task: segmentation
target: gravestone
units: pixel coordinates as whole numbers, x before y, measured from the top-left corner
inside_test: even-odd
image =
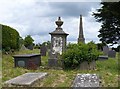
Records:
[[[48,34],[52,35],[51,36],[51,42],[50,55],[48,61],[48,65],[51,67],[55,66],[56,68],[56,66],[58,62],[57,63],[58,59],[58,54],[60,54],[60,55],[66,50],[67,36],[68,34],[64,32],[62,28],[61,27],[63,24],[63,20],[62,22],[60,16],[56,22],[55,20],[55,22],[57,26],[57,28],[55,29],[56,30]]]
[[[42,45],[40,49],[40,52],[41,56],[46,56],[47,48],[45,45]]]
[[[27,50],[27,49],[23,44],[20,49],[21,50]]]
[[[89,63],[89,68],[90,70],[94,70],[96,67],[96,61],[94,59],[93,61]]]
[[[22,75],[9,80],[5,82],[5,87],[35,87],[40,81],[42,79],[48,75],[47,73],[26,73]]]
[[[27,49],[33,50],[33,44],[30,45],[26,47],[29,48]]]
[[[115,58],[116,56],[116,52],[114,50],[110,50],[108,53],[108,57],[110,57]]]
[[[73,89],[78,89],[78,87],[83,87],[80,89],[84,89],[84,87],[93,87],[91,88],[96,87],[100,87],[99,80],[100,82],[99,77],[99,76],[95,74],[77,74],[77,76],[76,76],[74,81],[73,82],[73,86],[72,84]]]
[[[81,63],[80,66],[80,70],[89,70],[89,65],[87,61],[85,61]]]
[[[109,47],[107,46],[103,46],[103,51],[104,55],[108,55],[109,49]]]
[[[108,60],[108,56],[100,55],[98,58],[98,60]]]

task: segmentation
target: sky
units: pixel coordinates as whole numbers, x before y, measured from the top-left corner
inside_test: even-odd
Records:
[[[67,38],[67,43],[72,42],[76,43],[77,42],[79,29],[80,15],[84,16],[83,17],[83,32],[85,37],[85,41],[86,43],[92,41],[93,41],[96,43],[100,42],[99,41],[99,38],[96,36],[100,33],[98,32],[101,26],[101,23],[96,22],[95,18],[92,15],[93,12],[95,12],[97,11],[95,10],[100,8],[100,2],[99,0],[95,1],[96,0],[91,0],[92,2],[86,0],[82,0],[78,2],[78,0],[74,0],[74,2],[69,0],[65,1],[45,0],[0,0],[0,24],[2,24],[7,25],[16,29],[19,33],[22,38],[25,38],[27,35],[31,35],[34,40],[34,43],[41,43],[46,41],[50,41],[51,37],[49,33],[55,30],[56,26],[55,22],[58,18],[58,16],[60,16],[62,21],[64,21],[64,23],[62,27],[65,32],[69,34]]]

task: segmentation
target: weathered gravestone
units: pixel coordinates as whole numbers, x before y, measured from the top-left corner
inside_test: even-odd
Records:
[[[52,35],[51,36],[51,44],[50,55],[48,61],[48,65],[51,67],[53,67],[57,65],[58,61],[58,54],[60,54],[61,55],[66,49],[67,36],[68,34],[64,32],[62,28],[61,27],[63,24],[63,20],[62,22],[60,17],[59,16],[58,21],[55,22],[57,26],[56,30],[48,34]]]
[[[101,87],[100,86],[99,80],[100,82],[99,77],[99,76],[95,74],[77,74],[77,75],[74,81],[73,82],[73,86],[72,84],[73,89],[77,89],[79,87],[83,87],[80,89],[84,89],[84,87],[92,87],[92,88],[93,89],[93,87]]]
[[[104,55],[108,55],[109,49],[109,47],[107,46],[103,46],[103,51]]]
[[[110,50],[108,53],[108,57],[110,57],[115,58],[116,56],[116,52],[114,50]]]
[[[26,73],[22,75],[15,78],[9,80],[5,82],[5,87],[6,87],[37,87],[35,86],[39,84],[41,79],[43,79],[46,75],[47,77],[47,73]],[[16,89],[17,89],[18,88],[16,88]]]
[[[40,49],[41,56],[46,56],[47,48],[45,45],[42,45]]]
[[[33,44],[30,45],[26,47],[29,48],[27,49],[33,50]]]

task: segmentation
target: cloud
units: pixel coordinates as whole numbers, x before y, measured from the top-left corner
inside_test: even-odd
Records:
[[[97,32],[100,27],[100,24],[96,23],[90,13],[94,8],[98,8],[99,7],[99,3],[97,2],[59,2],[42,2],[39,0],[2,0],[0,3],[0,13],[1,11],[0,18],[0,23],[8,25],[16,29],[20,34],[20,36],[25,37],[26,35],[30,35],[34,38],[35,42],[36,43],[40,43],[51,39],[50,38],[49,32],[50,32],[54,31],[56,27],[55,22],[56,21],[58,16],[61,16],[63,21],[64,21],[63,28],[65,32],[69,34],[68,38],[68,42],[73,42],[77,41],[78,37],[79,23],[79,15],[82,14],[83,16],[84,30],[85,38],[89,41],[93,39],[96,40],[98,39],[96,35],[99,33]],[[95,34],[91,36],[91,34]]]
[[[98,4],[98,2],[50,2],[49,5],[51,9],[52,10],[48,11],[49,12],[45,15],[53,16],[57,16],[61,15],[59,16],[72,17],[76,17],[81,14],[84,16],[87,16],[89,12],[90,10],[91,12],[91,8],[96,7]]]

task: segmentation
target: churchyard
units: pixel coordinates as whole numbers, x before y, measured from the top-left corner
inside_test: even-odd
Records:
[[[19,51],[15,51],[11,50],[10,52],[4,52],[2,55],[2,83],[3,87],[74,87],[72,88],[81,87],[118,87],[118,82],[119,78],[118,69],[119,69],[118,64],[118,54],[107,46],[103,46],[103,50],[99,50],[94,42],[90,41],[92,42],[85,43],[85,40],[83,32],[82,23],[82,15],[80,15],[80,24],[78,42],[77,44],[66,44],[67,42],[67,36],[70,34],[65,33],[61,27],[63,23],[63,22],[59,16],[58,20],[54,22],[56,23],[57,27],[53,32],[49,33],[51,35],[51,39],[50,48],[46,47],[48,46],[43,45],[39,48],[34,49],[34,45],[29,45],[28,49],[23,46],[22,47]]]
[[[15,68],[14,65],[14,61],[12,55],[19,54],[29,54],[34,53],[39,54],[40,52],[40,50],[39,49],[35,49],[33,50],[22,50],[13,54],[9,55],[3,54],[2,57],[3,58],[2,61],[2,82],[4,85],[4,82],[11,79],[26,73],[32,72],[37,73],[45,72],[48,73],[48,77],[47,75],[42,81],[40,81],[36,87],[71,87],[73,83],[73,79],[74,80],[76,75],[79,74],[89,74],[87,73],[94,74],[98,74],[100,78],[101,82],[101,86],[104,87],[117,87],[118,85],[118,54],[116,54],[116,58],[109,58],[108,60],[100,61],[96,61],[96,69],[94,70],[88,70],[72,69],[67,69],[53,68],[49,68],[48,65],[48,54],[47,52],[47,56],[42,56],[41,60],[42,64],[37,70],[30,70],[23,68]]]

